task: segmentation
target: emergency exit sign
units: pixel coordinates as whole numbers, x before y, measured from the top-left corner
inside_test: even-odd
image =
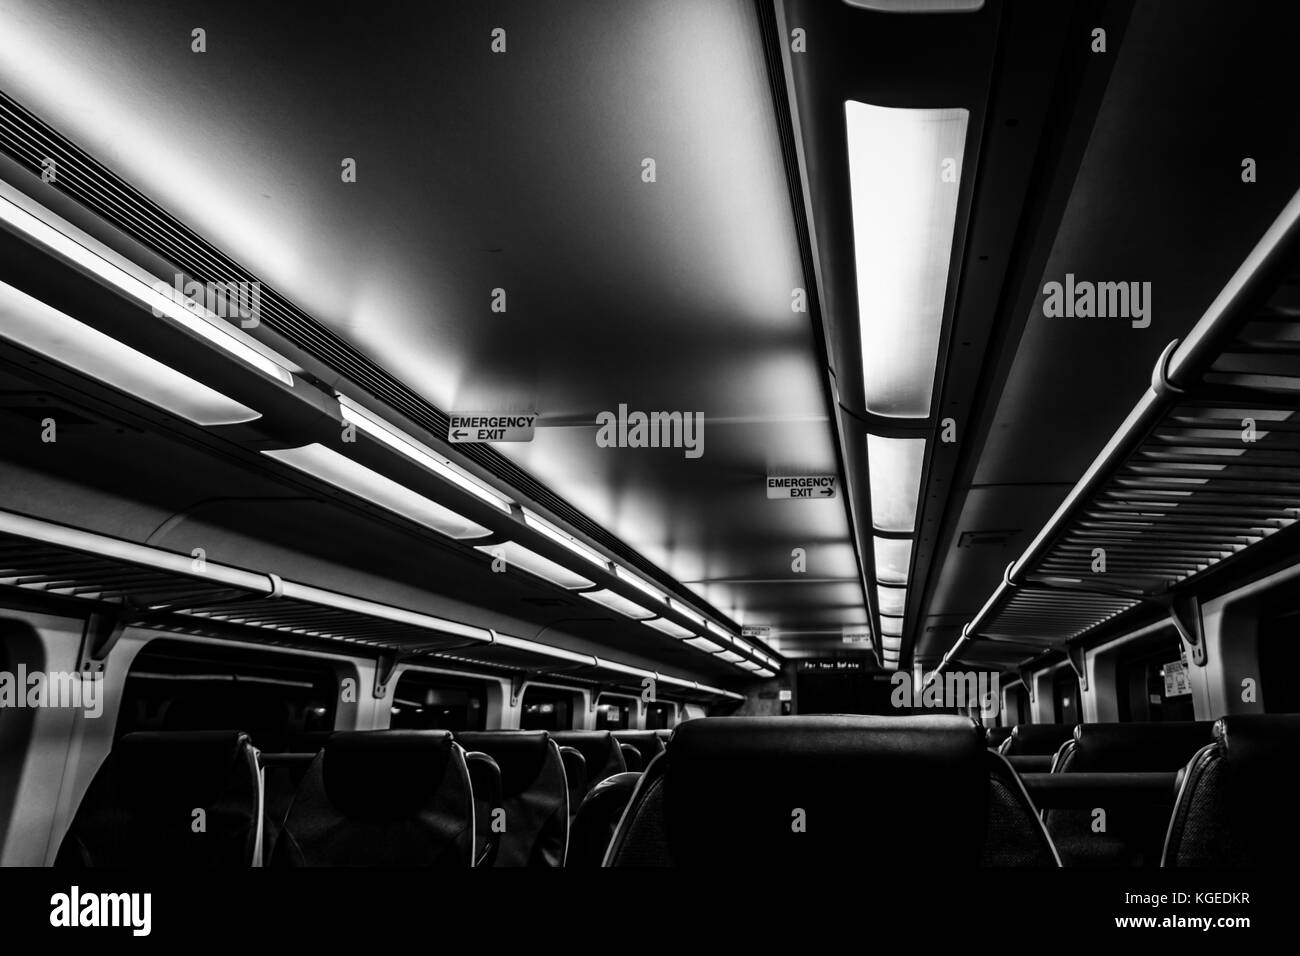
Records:
[[[538,414],[459,413],[451,415],[448,431],[448,441],[452,443],[502,442],[532,442]]]
[[[836,496],[836,475],[804,475],[802,476],[767,476],[766,490],[768,499],[807,499],[832,498]]]

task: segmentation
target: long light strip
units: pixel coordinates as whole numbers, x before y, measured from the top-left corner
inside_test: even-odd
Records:
[[[664,592],[636,574],[621,566],[615,565],[615,573],[618,578],[630,584],[660,604],[668,604],[668,597]]]
[[[723,647],[708,639],[703,637],[694,637],[685,640],[684,643],[696,648],[712,654],[716,654],[723,651]]]
[[[642,623],[672,637],[679,639],[684,639],[692,637],[694,633],[682,627],[674,622],[660,618],[642,621]]]
[[[903,587],[893,587],[878,585],[877,589],[879,613],[883,615],[900,616],[904,614],[906,604],[907,590]]]
[[[654,612],[609,590],[579,592],[580,596],[634,620],[643,621],[657,616]]]
[[[468,473],[400,429],[384,421],[346,396],[337,395],[342,419],[352,424],[359,430],[419,464],[439,477],[506,513],[511,511],[511,499]]]
[[[668,602],[670,607],[678,613],[695,623],[700,630],[706,629],[707,625],[707,620],[674,598],[670,597]]]
[[[594,582],[549,559],[535,553],[518,543],[506,541],[491,545],[475,546],[478,551],[503,559],[507,565],[512,565],[565,589],[573,589],[593,586]]]
[[[122,268],[5,197],[0,195],[0,221],[70,264],[102,280],[156,314],[167,317],[248,365],[292,387],[293,377],[290,371],[239,336],[231,325],[200,307],[188,308],[182,295],[160,283],[155,287]]]
[[[874,549],[877,581],[881,584],[905,585],[908,580],[912,543],[911,539],[889,539],[876,536],[874,540]]]
[[[0,282],[0,336],[43,356],[200,426],[224,425],[252,421],[261,417],[258,412],[230,398],[7,284]]]
[[[966,109],[885,108],[850,100],[845,105],[862,358],[867,411],[899,418],[927,418],[930,412],[953,241],[968,116]]]
[[[522,511],[525,524],[575,554],[594,564],[607,569],[609,561],[596,551],[564,532],[548,521],[524,507]]]
[[[455,539],[469,539],[488,536],[488,529],[323,445],[312,444],[298,448],[263,450],[262,454],[428,528]]]
[[[880,629],[882,637],[901,637],[903,625],[903,619],[900,617],[894,617],[882,616],[880,620]]]
[[[893,438],[868,434],[868,467],[873,527],[877,530],[893,532],[914,532],[921,487],[922,469],[926,447],[925,438]]]

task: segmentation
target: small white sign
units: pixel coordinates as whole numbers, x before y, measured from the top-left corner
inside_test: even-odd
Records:
[[[448,430],[448,442],[453,443],[502,442],[532,442],[538,414],[459,413],[451,415]]]
[[[1165,697],[1173,697],[1191,694],[1190,682],[1186,666],[1182,661],[1178,661],[1164,665]]]
[[[842,629],[842,643],[849,644],[871,646],[872,642],[870,632],[865,625],[856,625],[858,626],[845,625]]]
[[[742,626],[741,633],[742,637],[759,639],[765,641],[770,639],[772,627],[768,626]]]
[[[780,702],[788,702],[792,701],[792,690],[788,689],[782,689],[778,691],[778,698]]]
[[[781,499],[798,498],[802,499],[823,498],[832,498],[836,496],[836,475],[805,475],[803,476],[767,476],[766,493],[768,499]]]

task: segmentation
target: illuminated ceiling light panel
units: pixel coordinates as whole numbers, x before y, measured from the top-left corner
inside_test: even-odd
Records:
[[[442,479],[464,490],[501,511],[509,513],[511,509],[511,499],[477,479],[401,430],[378,417],[344,395],[337,396],[341,417],[359,430],[432,472]]]
[[[522,511],[525,524],[568,550],[590,562],[607,570],[609,563],[606,558],[594,550],[558,528],[545,519],[525,508]]]
[[[883,615],[900,616],[904,614],[907,593],[906,588],[877,586],[879,612]]]
[[[224,425],[251,421],[260,418],[259,413],[228,397],[5,283],[0,283],[0,337],[200,426]]]
[[[708,625],[704,618],[675,599],[669,598],[668,603],[671,608],[680,614],[693,622],[701,629],[706,629]]]
[[[715,655],[725,649],[714,642],[702,637],[695,637],[684,640],[688,645]]]
[[[618,578],[635,587],[660,604],[668,604],[668,597],[662,590],[654,586],[638,575],[620,566],[615,565],[615,573]]]
[[[323,445],[312,444],[298,448],[263,450],[262,454],[432,530],[455,539],[469,539],[487,536],[490,530]]]
[[[251,344],[252,339],[241,334],[229,323],[198,306],[189,307],[180,293],[160,282],[154,287],[5,197],[0,196],[0,222],[77,268],[94,276],[158,315],[167,317],[253,368],[292,387],[294,378],[288,369]]]
[[[985,0],[844,0],[847,5],[876,12],[904,14],[937,14],[977,12],[984,7]]]
[[[965,109],[916,109],[879,107],[851,100],[845,104],[861,345],[867,411],[897,418],[927,418],[930,412],[955,226],[968,113]]]
[[[751,671],[763,670],[762,666],[751,661],[743,660],[738,663],[739,668]]]
[[[902,617],[885,617],[881,616],[881,635],[885,637],[898,637],[902,635],[903,621]]]
[[[675,638],[682,639],[692,638],[694,633],[682,627],[671,621],[663,619],[655,619],[643,621],[645,625],[656,629]]]
[[[767,679],[771,678],[775,676],[775,672],[771,670],[765,670],[760,670],[755,672],[756,676],[762,678]]]
[[[517,567],[551,583],[567,589],[573,589],[593,586],[594,582],[575,573],[563,566],[531,551],[515,542],[504,542],[491,545],[479,545],[476,549],[492,556],[502,558],[507,565]]]
[[[874,549],[877,581],[882,584],[906,585],[908,578],[912,544],[911,539],[891,539],[874,537]]]
[[[925,438],[891,438],[868,434],[868,466],[873,526],[876,530],[895,532],[914,532],[921,487],[922,469],[926,447]]]
[[[655,617],[655,613],[609,590],[596,590],[598,591],[579,592],[582,597],[632,619],[640,621]]]
[[[742,656],[732,651],[724,650],[717,655],[720,659],[732,663],[737,663],[745,660]]]

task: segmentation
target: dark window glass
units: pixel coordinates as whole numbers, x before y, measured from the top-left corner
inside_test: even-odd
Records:
[[[235,647],[161,639],[150,642],[135,658],[126,680],[115,735],[144,730],[208,730],[237,729],[248,733],[258,748],[270,752],[314,748],[310,741],[333,729],[339,686],[333,666],[308,657]]]
[[[1300,655],[1300,614],[1293,613],[1261,622],[1259,635],[1258,652],[1261,700],[1267,713],[1300,713]]]
[[[632,724],[632,716],[637,703],[635,699],[619,696],[601,695],[597,700],[595,729],[600,730],[623,730],[630,729]]]
[[[1055,722],[1067,724],[1077,724],[1081,718],[1080,693],[1079,682],[1073,670],[1067,667],[1059,670],[1053,679]]]
[[[573,701],[574,697],[572,693],[549,688],[529,686],[524,693],[521,712],[521,729],[530,730],[568,730],[573,728]]]
[[[673,709],[671,704],[660,702],[647,704],[646,717],[646,730],[670,729]]]
[[[390,725],[394,729],[440,729],[454,732],[486,730],[486,690],[481,682],[418,671],[408,670],[402,674],[396,687]]]
[[[1118,715],[1121,721],[1151,722],[1193,720],[1194,706],[1187,679],[1187,666],[1182,654],[1181,642],[1175,634],[1163,635],[1157,644],[1146,643],[1119,657],[1116,667],[1116,686]]]

